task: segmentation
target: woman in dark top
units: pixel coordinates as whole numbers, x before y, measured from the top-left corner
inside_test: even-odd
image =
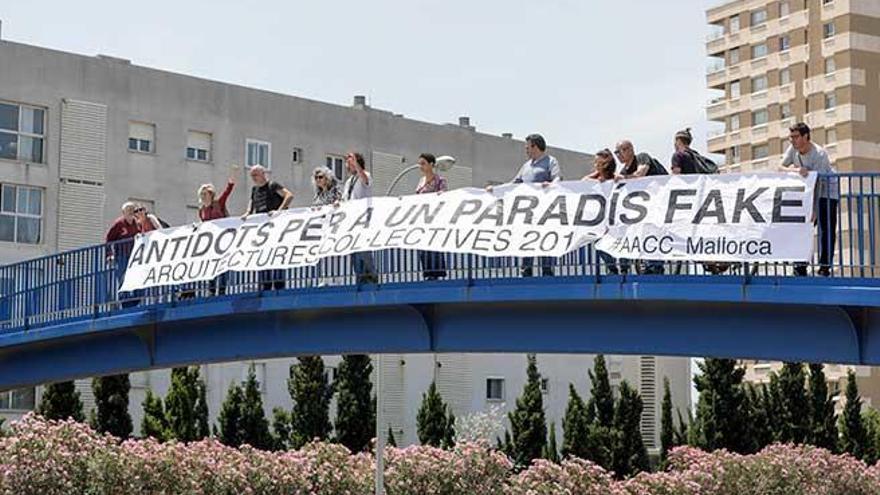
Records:
[[[416,189],[416,194],[441,193],[447,191],[447,182],[445,178],[435,173],[434,167],[436,162],[434,155],[428,153],[424,153],[419,156],[418,162],[420,170],[423,175]],[[423,270],[423,276],[425,280],[436,280],[447,276],[445,257],[444,253],[429,251],[419,251],[418,254],[420,264]]]

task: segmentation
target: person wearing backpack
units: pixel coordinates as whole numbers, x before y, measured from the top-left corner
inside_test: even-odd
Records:
[[[657,160],[646,153],[636,153],[632,142],[628,140],[621,140],[616,147],[614,153],[620,161],[622,166],[619,174],[615,176],[615,180],[629,179],[657,175],[668,175],[666,168]],[[646,260],[637,265],[641,274],[664,274],[664,265],[662,261]],[[629,260],[618,260],[622,265]]]
[[[671,171],[673,175],[704,174],[717,174],[719,170],[715,162],[703,156],[690,147],[693,140],[690,127],[676,133],[674,137],[674,146],[675,150],[671,158]],[[715,275],[724,273],[732,267],[731,263],[723,262],[706,262],[702,264],[706,272]],[[680,275],[683,262],[675,262],[674,271],[676,275]]]
[[[690,147],[693,137],[689,128],[679,131],[675,134],[674,143],[675,151],[671,159],[671,166],[672,174],[715,174],[719,172],[717,164],[713,161],[703,156]]]
[[[225,218],[229,216],[227,202],[237,182],[237,174],[239,170],[238,166],[234,165],[230,168],[230,172],[226,186],[218,198],[216,195],[214,185],[209,183],[203,184],[198,188],[197,193],[199,202],[198,217],[200,222],[215,220]],[[220,295],[225,294],[226,290],[228,275],[227,273],[223,273],[209,282],[209,294]],[[183,298],[194,296],[194,291],[186,291],[181,294]]]

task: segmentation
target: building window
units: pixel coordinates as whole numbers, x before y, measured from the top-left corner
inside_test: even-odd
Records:
[[[837,141],[837,136],[836,129],[832,128],[830,128],[826,130],[826,136],[825,143],[826,145],[830,144],[838,142]]]
[[[791,43],[791,39],[789,35],[784,35],[779,38],[779,51],[785,51],[790,49]]]
[[[768,54],[767,43],[759,43],[761,44],[753,45],[751,48],[752,59],[764,57]]]
[[[779,7],[779,17],[785,17],[791,14],[791,7],[790,2],[789,0],[784,0],[780,2]]]
[[[303,159],[303,152],[302,148],[294,147],[291,153],[291,163],[294,164],[302,163]]]
[[[768,84],[768,79],[766,75],[755,77],[751,79],[751,92],[753,93],[767,90]]]
[[[739,48],[735,48],[730,50],[729,55],[729,65],[733,65],[739,63],[740,61],[740,52]]]
[[[540,385],[540,389],[543,394],[548,394],[549,392],[549,379],[547,378],[541,378]]]
[[[827,110],[835,108],[837,105],[837,100],[836,93],[829,93],[825,95],[825,109]]]
[[[791,82],[791,71],[788,67],[779,71],[779,82],[780,86],[790,84]]]
[[[767,12],[764,8],[760,10],[752,11],[750,14],[750,26],[754,27],[765,23],[767,19]]]
[[[729,131],[735,131],[739,129],[740,129],[740,115],[736,114],[738,115],[732,115],[729,119]]]
[[[834,56],[825,59],[825,74],[831,74],[835,72],[836,70],[836,62]]]
[[[740,161],[741,159],[740,148],[737,146],[733,146],[735,147],[730,148],[730,162],[732,163],[736,163]]]
[[[769,120],[768,116],[768,112],[766,109],[763,109],[752,112],[752,125],[755,126],[760,125],[767,124]]]
[[[344,159],[342,156],[334,155],[327,155],[325,159],[325,164],[326,168],[332,170],[337,179],[344,179]]]
[[[33,410],[35,407],[35,389],[33,387],[0,392],[0,410],[11,410],[22,411]]]
[[[38,188],[3,184],[0,188],[0,241],[27,244],[39,244],[41,240],[43,190]]]
[[[736,98],[740,97],[741,93],[741,85],[740,81],[735,81],[730,83],[730,98]]]
[[[196,131],[188,131],[187,140],[186,159],[207,162],[211,160],[212,139],[212,135],[208,133]]]
[[[730,33],[736,32],[740,30],[740,19],[738,15],[736,15],[729,18],[729,32],[732,32]]]
[[[823,24],[823,38],[827,39],[833,37],[836,33],[834,21]]]
[[[155,147],[153,143],[155,142],[155,125],[153,124],[138,122],[129,122],[129,135],[128,150],[136,152],[151,153],[155,153]]]
[[[37,163],[44,163],[45,127],[46,113],[45,109],[24,105],[0,102],[0,158]]]
[[[486,383],[486,400],[491,401],[503,401],[505,392],[504,387],[504,378],[487,378]]]
[[[822,4],[825,5],[827,5],[833,3],[834,0],[822,0]]]
[[[257,165],[261,165],[266,168],[270,168],[270,160],[271,144],[267,142],[251,139],[246,139],[246,166],[251,167]]]
[[[780,105],[780,109],[781,119],[786,119],[791,117],[792,115],[791,108],[791,104],[787,102]]]
[[[769,156],[769,144],[763,144],[761,145],[757,145],[752,147],[752,159],[755,160],[766,158]]]

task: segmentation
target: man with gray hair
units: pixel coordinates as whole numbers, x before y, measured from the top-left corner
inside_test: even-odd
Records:
[[[110,287],[118,287],[123,280],[127,267],[128,260],[133,246],[133,239],[141,232],[141,228],[135,217],[135,210],[139,207],[135,202],[127,201],[122,206],[122,215],[113,222],[105,235],[105,242],[111,244],[107,251],[107,258],[109,262],[115,262],[115,280],[111,280]],[[140,300],[132,293],[119,293],[118,297],[123,308],[131,307],[137,305]]]
[[[244,221],[249,215],[264,213],[271,217],[281,210],[286,209],[293,198],[293,193],[277,182],[268,180],[267,171],[262,165],[255,165],[250,168],[249,174],[254,184],[252,188],[247,210],[241,217]],[[285,286],[285,270],[261,270],[259,274],[262,290],[266,291],[273,290],[283,290]]]

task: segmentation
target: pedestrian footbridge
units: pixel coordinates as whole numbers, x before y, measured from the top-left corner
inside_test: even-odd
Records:
[[[213,294],[207,285],[159,287],[138,293],[129,301],[120,301],[116,291],[121,281],[115,264],[106,262],[107,245],[94,246],[0,267],[0,389],[100,375],[193,364],[314,354],[493,352],[656,354],[871,364],[880,364],[880,262],[879,258],[880,198],[872,182],[853,193],[842,191],[834,266],[830,277],[822,277],[812,265],[807,277],[796,277],[786,264],[735,264],[722,274],[711,274],[697,263],[667,264],[663,275],[611,274],[589,246],[555,260],[552,277],[521,277],[522,260],[446,254],[448,273],[442,280],[423,280],[416,252],[393,250],[375,252],[379,283],[358,286],[345,258],[330,258],[320,268],[306,267],[284,271],[284,289],[264,291],[255,273],[231,273],[224,294]]]

